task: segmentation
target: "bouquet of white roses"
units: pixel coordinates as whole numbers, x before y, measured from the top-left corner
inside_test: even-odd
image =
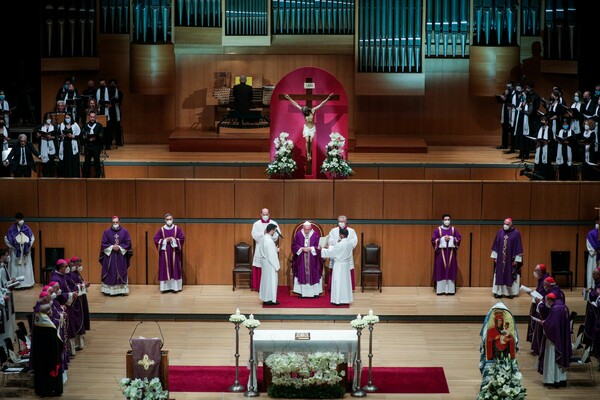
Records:
[[[147,378],[141,379],[137,378],[137,379],[124,378],[119,382],[123,395],[130,400],[155,400],[168,399],[169,395],[168,391],[162,389],[162,385],[159,378],[153,378],[150,382]]]
[[[326,157],[321,166],[321,172],[334,174],[338,176],[346,176],[351,175],[355,172],[350,167],[344,158],[345,138],[337,132],[332,132],[330,135],[330,140],[326,148],[327,152]]]
[[[483,373],[483,379],[477,399],[480,400],[490,399],[499,400],[517,400],[526,399],[527,391],[522,384],[522,375],[519,371],[517,361],[509,358],[502,358],[486,364]]]
[[[278,138],[274,139],[275,149],[275,154],[271,163],[268,164],[266,170],[267,174],[272,175],[291,175],[296,170],[297,166],[296,162],[292,156],[292,151],[294,147],[292,140],[288,139],[289,134],[285,132],[281,132]]]

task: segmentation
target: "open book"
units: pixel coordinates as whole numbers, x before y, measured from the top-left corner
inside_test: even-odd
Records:
[[[318,246],[321,248],[325,248],[328,242],[328,234],[327,236],[321,237],[319,238],[319,242]]]

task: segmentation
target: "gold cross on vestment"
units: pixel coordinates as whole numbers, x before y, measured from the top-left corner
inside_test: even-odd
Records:
[[[118,233],[116,233],[114,234],[115,244],[119,245],[117,244],[119,244],[119,237]]]
[[[155,364],[155,361],[149,358],[150,357],[146,354],[144,354],[143,358],[137,362],[139,366],[141,364],[146,371],[149,370],[150,366]]]

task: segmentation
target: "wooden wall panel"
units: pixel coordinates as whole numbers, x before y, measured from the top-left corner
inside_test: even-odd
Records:
[[[240,168],[240,175],[239,177],[243,179],[269,179],[269,176],[266,174],[265,169],[266,167],[261,166],[259,167],[246,167]]]
[[[185,218],[230,218],[234,209],[234,180],[219,181],[215,180],[213,181],[185,180]]]
[[[523,276],[527,277],[526,281],[530,286],[534,286],[533,269],[536,264],[542,263],[547,266],[547,270],[550,274],[552,269],[551,260],[551,251],[570,251],[570,266],[572,271],[575,272],[575,264],[578,227],[569,227],[563,226],[559,227],[553,226],[531,226],[529,229],[529,254],[525,259],[525,263],[523,269]],[[559,279],[557,283],[564,288],[567,282],[565,278]],[[578,275],[582,274],[581,268]],[[581,259],[583,253],[580,256]]]
[[[148,172],[149,178],[194,178],[195,174],[194,167],[192,166],[148,166]]]
[[[334,215],[333,204],[333,181],[294,181],[287,181],[285,186],[284,201],[284,218],[313,219],[325,219],[330,218]]]
[[[458,264],[457,287],[479,286],[477,284],[479,277],[480,268],[479,261],[481,257],[481,227],[477,225],[458,225],[457,228],[462,237],[460,246],[457,253]],[[432,255],[432,266],[433,264],[433,253]]]
[[[39,201],[38,188],[38,180],[34,179],[25,179],[16,178],[12,179],[0,179],[0,204],[2,204],[2,210],[1,215],[7,217],[13,218],[17,212],[23,213],[26,218],[31,217],[37,217],[39,208],[38,199]]]
[[[392,181],[388,182],[384,182],[383,203],[383,219],[428,219],[432,217],[432,182],[398,181],[396,182]]]
[[[352,180],[359,179],[379,179],[379,168],[367,167],[357,167],[350,164],[354,171],[354,175],[348,178]],[[405,179],[403,178],[399,178],[395,177],[392,179]]]
[[[96,180],[90,179],[86,181],[87,197],[87,215],[90,217],[102,217],[108,220],[114,215],[131,218],[137,216],[136,209],[136,181],[132,179],[124,180],[108,180],[100,179]]]
[[[334,184],[334,194],[333,198],[334,204],[334,215],[329,217],[337,218],[338,215],[344,215],[354,219],[381,219],[383,215],[383,181],[362,181],[354,180],[350,182],[348,181],[337,180]]]
[[[148,166],[128,166],[124,168],[120,166],[115,166],[105,165],[104,169],[105,173],[105,178],[109,179],[130,178],[148,178],[149,176]]]
[[[277,221],[284,217],[284,181],[280,180],[248,180],[246,181],[235,181],[235,208],[233,213],[236,218],[260,218],[262,208],[268,208],[270,212],[271,217]]]
[[[433,183],[433,202],[433,218],[439,217],[441,221],[441,216],[446,213],[450,214],[453,219],[481,219],[481,191],[482,189],[481,182],[472,181],[464,182],[441,182],[437,181]]]
[[[382,259],[382,268],[386,285],[395,286],[430,286],[432,283],[431,265],[432,267],[432,253],[430,243],[432,227],[427,225],[423,226],[417,225],[384,225],[383,230]]]
[[[524,220],[530,219],[531,189],[531,182],[509,182],[511,183],[496,182],[492,183],[484,182],[482,194],[482,219],[487,220],[503,220],[508,217],[512,217],[517,225],[519,219]]]
[[[600,185],[596,182],[580,182],[579,211],[578,219],[583,220],[589,220],[593,221],[599,214],[599,210],[595,209],[600,206]]]
[[[510,168],[471,168],[471,180],[517,180],[526,182],[530,180],[525,176],[519,176],[519,170]]]
[[[384,227],[381,225],[372,225],[360,224],[354,225],[352,220],[348,220],[348,224],[355,230],[358,237],[358,243],[353,253],[355,269],[354,268],[355,281],[357,288],[361,281],[361,267],[362,247],[372,243],[382,246],[383,242],[383,233]],[[384,273],[383,278],[383,285],[388,285],[389,278]],[[383,246],[382,248],[382,262],[383,260]]]
[[[240,178],[240,167],[236,166],[229,167],[227,166],[194,166],[194,178],[201,179],[233,179]]]
[[[234,224],[189,224],[186,228],[186,236],[190,238],[187,242],[186,253],[186,266],[189,262],[189,275],[185,276],[189,280],[189,284],[199,284],[204,285],[208,284],[231,285],[233,262],[233,244],[231,239],[234,234]],[[201,243],[210,243],[210,246],[202,246]]]
[[[144,218],[154,217],[162,219],[165,213],[169,212],[176,216],[185,215],[185,184],[183,180],[136,180],[136,201],[137,217]]]
[[[595,226],[591,225],[588,227],[579,227],[577,231],[579,235],[578,246],[578,251],[579,253],[576,259],[577,263],[576,264],[574,259],[571,268],[574,273],[575,284],[574,285],[582,287],[584,286],[585,278],[587,271],[587,266],[585,260],[585,253],[587,249],[586,241],[588,232]]]
[[[38,224],[41,235],[35,230],[37,248],[42,259],[42,265],[47,265],[47,261],[45,257],[45,249],[52,247],[60,247],[64,248],[64,254],[65,258],[71,258],[77,256],[83,259],[88,253],[88,243],[80,239],[87,236],[87,224],[75,223],[66,223],[46,222]],[[39,273],[39,261],[33,266],[36,271],[36,282],[37,280],[37,273]],[[89,271],[84,267],[83,277],[89,276]],[[84,259],[84,263],[87,267],[88,260]]]
[[[82,179],[40,179],[38,183],[39,197],[39,211],[41,215],[60,217],[75,217],[87,215],[86,192],[86,181]]]
[[[87,254],[82,255],[84,268],[88,271],[88,275],[89,281],[95,285],[92,290],[100,290],[101,278],[101,266],[99,262],[99,257],[101,249],[101,242],[104,231],[110,227],[110,220],[105,223],[87,223]],[[130,235],[132,234],[129,224],[123,225],[130,231]],[[134,246],[134,257],[136,257],[135,248]]]
[[[127,224],[125,227],[130,230],[132,237],[132,243],[135,260],[135,264],[132,260],[129,277],[130,280],[134,280],[139,284],[158,285],[158,252],[154,243],[154,236],[163,224],[159,222],[151,224],[145,223]],[[147,272],[147,281],[146,278],[146,270]]]
[[[574,220],[578,219],[579,210],[578,210],[580,186],[578,182],[559,182],[561,183],[546,182],[542,185],[538,185],[539,181],[532,183],[531,212],[530,218],[537,220]]]
[[[425,180],[425,175],[424,168],[416,167],[387,167],[385,168],[379,168],[379,179],[386,180],[409,180],[413,179],[418,180]]]
[[[470,173],[470,168],[424,168],[425,174],[424,179],[429,180],[467,180],[471,179]]]

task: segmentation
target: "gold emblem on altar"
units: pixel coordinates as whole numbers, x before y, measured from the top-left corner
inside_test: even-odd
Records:
[[[142,365],[145,371],[149,370],[150,366],[154,365],[155,363],[155,361],[149,358],[150,357],[146,354],[144,354],[143,358],[137,362],[138,365]]]

